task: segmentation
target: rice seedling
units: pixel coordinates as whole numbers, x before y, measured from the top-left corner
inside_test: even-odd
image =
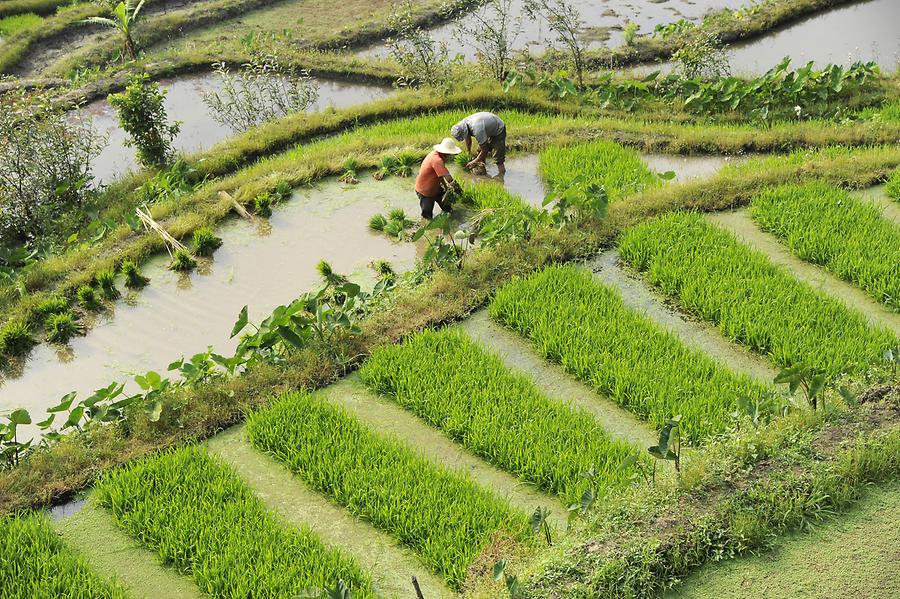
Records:
[[[94,278],[96,284],[104,298],[111,300],[117,299],[120,295],[115,283],[115,273],[111,270],[104,270],[97,273]]]
[[[357,597],[372,597],[369,578],[355,562],[337,550],[325,547],[315,534],[306,528],[283,525],[266,510],[250,489],[233,470],[210,457],[204,448],[189,446],[134,463],[103,478],[96,486],[94,497],[99,504],[110,510],[119,525],[158,555],[161,561],[172,564],[177,570],[192,577],[203,591],[214,597],[294,597],[311,588],[333,587],[342,579]]]
[[[379,214],[373,215],[369,221],[369,228],[374,231],[381,232],[390,237],[401,240],[406,237],[407,230],[415,224],[406,214],[401,208],[394,208],[389,211],[387,215]]]
[[[600,473],[601,491],[616,488],[629,481],[634,469],[619,467],[637,449],[627,443],[612,439],[589,414],[545,397],[526,377],[508,372],[499,358],[486,351],[459,330],[428,331],[412,336],[400,345],[378,348],[362,368],[360,374],[370,388],[395,400],[490,462],[539,487],[564,498],[571,504],[579,501],[589,485],[583,474],[593,468]]]
[[[250,415],[247,424],[248,435],[255,446],[282,461],[309,486],[327,495],[359,517],[394,536],[417,553],[426,564],[445,579],[451,588],[460,589],[469,567],[491,540],[501,533],[521,541],[531,537],[526,517],[470,480],[466,475],[445,469],[429,461],[395,439],[377,435],[342,410],[318,396],[304,393],[288,393],[279,399],[272,407]]]
[[[272,206],[274,202],[273,195],[267,191],[256,196],[253,201],[253,211],[255,215],[264,218],[269,218],[272,214]]]
[[[786,185],[769,190],[753,199],[750,210],[753,220],[763,229],[782,239],[798,258],[821,265],[839,277],[856,284],[878,301],[900,312],[900,229],[881,216],[880,210],[873,205],[855,200],[848,192],[824,183],[811,183],[804,185]]]
[[[355,184],[359,183],[358,176],[361,166],[360,161],[352,156],[345,159],[342,165],[343,174],[339,176],[338,181],[342,183],[351,184]]]
[[[843,372],[860,372],[879,360],[886,349],[898,344],[898,339],[885,329],[870,326],[863,316],[824,294],[796,280],[761,254],[741,243],[729,233],[709,223],[700,214],[674,213],[645,222],[624,233],[620,239],[619,246],[622,257],[668,295],[676,299],[689,311],[717,325],[723,334],[769,356],[773,362],[785,368],[800,364],[821,370],[831,378]]]
[[[369,221],[369,228],[374,231],[383,232],[388,222],[388,220],[384,215],[379,213],[372,216]]]
[[[51,526],[47,516],[37,513],[19,515],[0,518],[0,555],[4,556],[0,574],[0,587],[3,599],[26,599],[60,597],[68,599],[127,599],[127,594],[119,585],[99,575],[91,569],[80,556],[65,544]]]
[[[392,172],[395,175],[401,177],[411,177],[416,171],[423,156],[409,151],[400,152],[396,157],[396,164]]]
[[[191,270],[196,267],[197,263],[195,258],[187,250],[181,249],[176,249],[172,256],[172,260],[169,266],[170,269],[177,272],[186,272]]]
[[[317,264],[316,269],[323,280],[326,284],[334,286],[339,286],[347,283],[348,281],[347,277],[335,271],[334,270],[331,264],[324,260],[320,260]]]
[[[34,316],[41,321],[51,314],[58,314],[69,310],[69,303],[67,299],[59,295],[53,295],[40,302],[34,310]]]
[[[572,185],[578,177],[582,177],[584,186],[599,185],[606,189],[611,201],[615,201],[631,193],[662,184],[659,178],[647,168],[636,151],[606,140],[601,140],[564,147],[553,146],[541,151],[539,158],[540,169],[549,187],[555,189],[563,189]]]
[[[896,200],[900,200],[900,168],[896,168],[888,180],[885,186],[885,191],[888,196],[889,197]]]
[[[49,315],[44,324],[46,337],[49,342],[62,343],[66,343],[73,337],[81,333],[81,327],[78,322],[74,313],[69,311]]]
[[[687,348],[679,339],[639,313],[627,307],[615,291],[595,279],[589,271],[575,266],[549,267],[527,278],[513,281],[499,290],[490,306],[491,317],[528,338],[542,355],[660,430],[672,416],[681,414],[685,439],[694,444],[727,428],[732,422],[730,415],[738,398],[743,395],[761,399],[768,390],[745,376],[733,373],[704,354]]]
[[[35,343],[30,325],[26,322],[18,320],[13,320],[4,324],[0,330],[0,355],[11,356],[20,356],[25,354]]]
[[[207,257],[212,255],[222,244],[222,239],[214,234],[210,228],[206,227],[201,227],[194,231],[192,237],[192,248],[195,255]]]
[[[102,309],[102,304],[95,289],[88,285],[81,285],[76,292],[76,296],[81,307],[89,311],[96,311]]]
[[[380,181],[384,179],[391,174],[396,173],[400,164],[397,157],[388,155],[381,158],[379,162],[376,170],[373,174],[373,178]]]
[[[372,265],[372,267],[380,281],[388,281],[392,283],[396,281],[397,277],[397,273],[389,261],[385,260],[377,260]]]
[[[9,36],[26,29],[33,29],[43,23],[43,18],[33,13],[25,13],[21,14],[0,18],[0,36]]]
[[[144,287],[149,281],[149,279],[140,273],[138,266],[131,260],[127,259],[122,261],[119,269],[125,278],[125,284],[128,289],[136,289]]]

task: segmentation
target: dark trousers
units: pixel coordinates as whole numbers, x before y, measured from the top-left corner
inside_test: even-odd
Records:
[[[443,212],[449,213],[453,211],[449,200],[445,200],[443,194],[433,197],[428,197],[424,196],[420,193],[416,192],[418,197],[421,210],[421,217],[428,219],[433,219],[433,212],[435,203],[437,203]]]

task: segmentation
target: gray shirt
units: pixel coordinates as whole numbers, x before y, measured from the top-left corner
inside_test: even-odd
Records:
[[[462,120],[468,127],[470,133],[480,145],[484,144],[490,139],[498,136],[505,131],[505,124],[498,116],[490,112],[478,112]]]

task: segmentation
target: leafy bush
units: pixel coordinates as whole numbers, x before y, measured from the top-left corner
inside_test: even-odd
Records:
[[[25,354],[34,344],[31,328],[28,323],[16,320],[12,320],[3,325],[0,329],[0,355],[13,356],[19,356]]]
[[[148,74],[132,75],[124,92],[110,95],[108,101],[117,110],[120,126],[129,134],[126,145],[136,147],[140,164],[150,168],[163,168],[171,164],[175,157],[175,151],[172,144],[180,129],[179,123],[168,124],[164,102],[167,92],[160,89],[158,83],[151,81]]]
[[[4,589],[3,599],[31,599],[39,597],[65,597],[69,599],[126,599],[128,595],[121,587],[91,570],[83,559],[63,543],[60,537],[51,526],[48,516],[40,513],[33,513],[0,518],[0,554],[4,555],[4,564],[0,571],[0,588]]]
[[[376,349],[359,373],[370,388],[391,398],[490,462],[543,489],[559,495],[571,503],[578,502],[590,484],[582,474],[593,468],[597,471],[601,490],[614,489],[626,483],[634,472],[631,467],[622,467],[623,462],[636,452],[636,447],[610,437],[590,415],[544,396],[526,377],[508,372],[499,358],[487,352],[459,331],[427,331],[408,338],[402,345],[386,346]]]
[[[132,289],[143,288],[149,281],[149,279],[141,274],[136,263],[131,260],[127,259],[122,261],[120,268],[120,272],[124,275],[126,287]]]
[[[702,29],[698,34],[690,37],[672,56],[672,60],[677,63],[678,73],[683,77],[690,79],[717,80],[730,74],[730,68],[727,50],[716,36]]]
[[[120,295],[115,283],[115,273],[111,270],[104,270],[97,273],[94,278],[96,284],[100,291],[106,299],[113,300],[119,297]]]
[[[222,239],[214,234],[210,228],[206,227],[202,227],[194,231],[192,238],[192,246],[194,254],[198,256],[211,256],[222,244]]]
[[[841,278],[857,284],[878,301],[886,304],[896,311],[900,311],[900,229],[881,216],[880,210],[870,204],[855,200],[849,192],[823,183],[812,183],[803,185],[786,185],[772,189],[754,198],[750,210],[754,221],[763,229],[781,238],[796,255],[802,259],[821,265]]]
[[[641,224],[624,233],[618,242],[622,258],[646,276],[651,282],[694,314],[717,325],[722,334],[768,356],[777,364],[785,368],[800,365],[820,369],[831,378],[843,372],[862,372],[871,364],[880,361],[885,350],[900,344],[900,340],[883,328],[873,328],[863,315],[848,308],[838,301],[796,280],[788,273],[772,264],[764,255],[739,242],[733,235],[708,222],[699,214],[678,213],[659,217]]]
[[[213,459],[200,447],[190,446],[133,463],[103,478],[95,488],[94,499],[109,510],[119,525],[179,571],[192,577],[200,588],[217,597],[294,597],[311,588],[335,587],[338,580],[343,580],[357,597],[372,597],[371,584],[367,576],[353,561],[336,550],[325,547],[312,531],[305,527],[283,525],[273,516],[234,471]]]
[[[491,317],[528,338],[540,353],[609,398],[659,429],[673,416],[682,415],[680,427],[687,441],[695,444],[726,429],[732,423],[731,414],[738,398],[744,396],[760,399],[766,395],[768,389],[743,375],[735,374],[703,353],[686,347],[682,341],[643,315],[627,307],[615,291],[595,280],[590,272],[579,267],[566,266],[548,268],[526,279],[513,281],[499,290],[490,306]]]
[[[388,26],[393,32],[387,43],[391,57],[399,66],[400,74],[396,83],[402,87],[443,87],[449,84],[451,75],[448,44],[444,42],[436,42],[429,32],[418,25],[415,13],[416,7],[411,0],[405,0],[395,6],[388,19]]]
[[[73,312],[68,311],[60,313],[52,314],[45,320],[45,329],[47,340],[51,342],[62,343],[66,343],[73,337],[81,333],[81,328]]]
[[[341,409],[314,395],[289,393],[278,400],[271,408],[249,415],[247,426],[248,435],[255,446],[282,461],[309,486],[324,493],[362,519],[395,536],[399,541],[413,549],[431,569],[442,575],[453,589],[460,589],[473,562],[498,532],[505,532],[519,541],[531,536],[525,516],[477,485],[466,475],[448,470],[429,461],[395,439],[378,436]]]
[[[186,272],[195,268],[197,264],[196,259],[186,249],[176,249],[173,254],[171,262],[169,266],[170,269],[177,272]]]
[[[76,296],[81,307],[87,310],[92,311],[99,310],[102,306],[95,289],[88,285],[81,285],[76,292]]]
[[[89,186],[92,179],[90,164],[101,149],[101,143],[88,120],[72,118],[44,93],[28,94],[23,87],[0,96],[0,238],[9,246],[37,238],[54,231],[55,222],[60,216],[84,207],[91,197]]]

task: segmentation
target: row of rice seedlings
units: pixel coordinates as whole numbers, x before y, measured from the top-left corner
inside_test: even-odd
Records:
[[[895,169],[885,185],[885,192],[891,199],[900,200],[900,166],[899,168]]]
[[[90,568],[80,556],[64,543],[50,525],[48,518],[40,513],[0,518],[0,595],[5,599],[25,599],[59,597],[70,599],[124,599],[128,596],[118,584],[100,576]]]
[[[373,390],[390,397],[486,460],[543,489],[563,497],[569,504],[578,502],[591,483],[582,475],[593,468],[598,475],[599,490],[604,491],[621,486],[634,474],[634,465],[623,466],[623,462],[636,452],[636,448],[629,443],[611,438],[589,414],[544,396],[527,377],[509,372],[500,359],[457,330],[423,331],[400,344],[377,349],[360,371],[363,381]]]
[[[657,428],[663,427],[668,419],[680,414],[682,418],[680,427],[686,441],[696,443],[727,428],[738,396],[761,398],[767,389],[746,375],[733,373],[703,353],[686,347],[677,337],[661,328],[647,317],[627,307],[615,291],[595,279],[589,271],[575,266],[558,266],[548,268],[527,278],[513,281],[499,290],[489,308],[492,318],[530,339],[545,358],[562,365],[565,370]]]
[[[568,188],[580,177],[583,185],[599,184],[605,188],[611,201],[616,200],[628,194],[660,184],[661,179],[648,169],[636,151],[606,140],[599,140],[590,142],[568,146],[552,146],[542,151],[539,156],[540,170],[550,189],[558,190]]]
[[[308,529],[285,526],[269,513],[232,469],[214,459],[202,447],[188,446],[134,463],[103,478],[95,489],[95,500],[111,511],[120,526],[180,572],[192,576],[201,590],[214,597],[293,597],[310,589],[335,588],[341,579],[352,591],[354,597],[371,597],[371,584],[367,574],[352,560],[337,550],[328,548]]]
[[[522,541],[532,536],[526,516],[474,483],[467,475],[448,470],[429,461],[395,439],[379,436],[341,409],[318,396],[304,393],[288,393],[268,409],[251,415],[246,426],[253,445],[283,462],[308,485],[330,497],[356,515],[392,535],[409,547],[453,589],[460,589],[470,566],[492,540],[504,537]]]
[[[898,345],[898,339],[887,330],[870,326],[864,316],[830,297],[793,278],[790,274],[774,265],[762,254],[741,243],[731,234],[705,220],[702,215],[691,213],[674,213],[644,222],[623,234],[619,246],[622,257],[668,295],[675,298],[689,311],[716,324],[725,335],[769,356],[777,364],[783,367],[798,365],[820,369],[830,376],[845,372],[858,372],[882,358],[885,349]]]
[[[781,238],[799,258],[823,266],[841,278],[856,284],[877,300],[886,304],[896,310],[900,310],[900,229],[881,216],[879,209],[869,203],[856,200],[846,191],[821,182],[803,185],[786,185],[769,190],[753,199],[750,210],[753,220],[763,229]]]
[[[490,210],[509,209],[532,210],[533,208],[519,195],[510,193],[503,185],[489,182],[471,182],[463,180],[460,184],[463,191],[463,198],[466,204],[470,205],[477,210]]]

